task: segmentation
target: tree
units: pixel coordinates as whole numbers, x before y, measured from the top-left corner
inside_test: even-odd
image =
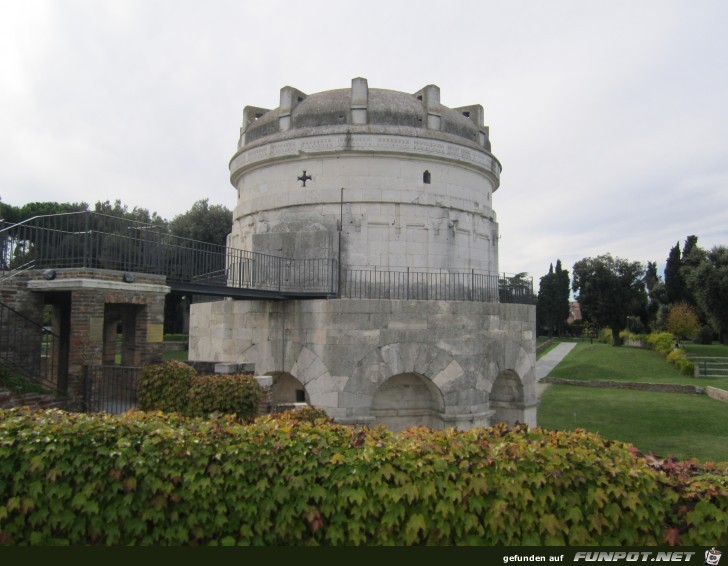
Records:
[[[716,246],[707,252],[696,246],[691,251],[688,263],[684,272],[687,285],[698,306],[714,330],[719,332],[724,343],[728,343],[728,247],[722,246]]]
[[[556,314],[558,322],[558,331],[560,336],[563,336],[563,331],[570,313],[570,295],[571,293],[569,271],[562,268],[561,260],[557,259],[555,271],[557,295]]]
[[[168,222],[155,212],[150,213],[148,209],[134,206],[131,210],[118,199],[112,204],[108,200],[103,202],[99,201],[95,203],[94,212],[100,214],[157,226],[166,230]]]
[[[665,285],[657,272],[657,263],[648,261],[643,280],[648,294],[648,303],[646,307],[646,318],[644,322],[648,328],[653,329],[656,325],[660,306],[667,303],[667,293]]]
[[[689,304],[683,302],[674,306],[670,311],[667,317],[666,324],[666,329],[677,337],[692,338],[697,334],[700,328],[700,322],[694,310]]]
[[[610,253],[593,258],[584,258],[574,264],[572,290],[578,293],[577,299],[581,306],[583,315],[600,326],[611,328],[614,346],[621,346],[620,331],[627,325],[627,316],[643,314],[647,300],[643,278],[644,268],[640,262],[631,262],[625,259],[613,258]]]
[[[221,205],[209,205],[209,198],[195,202],[189,211],[175,217],[170,223],[170,230],[174,235],[182,237],[205,242],[222,246],[226,245],[227,236],[232,227],[232,211]]]
[[[549,268],[549,273],[540,278],[537,305],[537,311],[538,327],[547,329],[549,339],[553,337],[554,331],[557,324],[556,303],[557,305],[557,282],[556,275],[553,270],[553,263]]]
[[[682,262],[679,241],[670,251],[667,259],[664,273],[665,277],[666,298],[668,303],[673,304],[684,300],[685,296],[685,283],[681,272]]]
[[[556,331],[561,336],[570,312],[569,298],[570,294],[570,283],[568,271],[563,269],[559,258],[555,271],[551,263],[548,274],[540,278],[537,306],[537,315],[539,328],[546,328],[550,339]]]

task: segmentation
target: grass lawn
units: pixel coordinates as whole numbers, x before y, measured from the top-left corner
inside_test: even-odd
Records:
[[[666,361],[656,351],[644,349],[627,347],[614,347],[608,344],[580,342],[558,366],[551,371],[550,376],[576,380],[607,380],[656,383],[677,383],[704,386],[709,385],[728,389],[728,379],[699,379],[681,374],[674,366]]]
[[[578,339],[570,338],[562,338],[554,337],[551,342],[540,350],[537,350],[536,359],[539,359],[552,350],[561,343],[566,342],[578,342]],[[539,337],[537,340],[537,347],[542,343],[547,341],[547,337]]]
[[[188,357],[188,351],[168,351],[163,354],[163,358],[165,361],[174,360],[183,361],[187,361]]]
[[[697,458],[702,461],[728,461],[728,404],[700,395],[664,393],[557,385],[550,385],[544,393],[538,412],[539,426],[550,429],[569,430],[580,428],[599,433],[604,437],[631,443],[644,452],[652,452],[664,457],[671,454],[681,459]]]
[[[718,344],[712,344],[708,345],[700,344],[695,344],[691,342],[683,342],[682,345],[686,351],[688,357],[728,357],[728,345]]]

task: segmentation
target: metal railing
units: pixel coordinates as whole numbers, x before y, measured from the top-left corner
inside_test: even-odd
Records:
[[[340,297],[362,299],[437,300],[519,303],[533,303],[532,279],[521,275],[512,276],[504,274],[494,275],[490,273],[477,270],[432,270],[412,268],[394,268],[382,269],[372,268],[347,268],[342,270]]]
[[[230,248],[171,235],[163,226],[152,225],[90,212],[79,212],[34,217],[18,224],[0,223],[0,277],[31,263],[35,269],[54,268],[95,268],[165,275],[170,282],[185,282],[226,287],[264,289],[269,290],[335,293],[337,268],[335,259],[292,259]]]
[[[695,368],[695,377],[704,378],[728,378],[728,357],[690,357],[690,360],[694,362]]]
[[[100,365],[86,365],[83,369],[83,411],[91,413],[103,412],[116,414],[123,413],[135,407],[137,403],[137,395],[136,384],[141,368],[130,366]]]
[[[0,224],[0,275],[31,263],[36,269],[81,267],[108,269],[165,275],[169,283],[188,283],[193,285],[299,293],[315,293],[348,298],[476,301],[484,302],[533,303],[532,279],[523,275],[493,274],[476,270],[355,267],[340,267],[334,258],[294,259],[229,248],[170,235],[163,226],[151,225],[91,212],[80,212],[36,217],[15,225]]]
[[[47,389],[55,391],[63,385],[59,381],[59,374],[61,370],[60,337],[49,329],[15,310],[4,303],[0,303],[0,364],[9,371],[19,375]]]

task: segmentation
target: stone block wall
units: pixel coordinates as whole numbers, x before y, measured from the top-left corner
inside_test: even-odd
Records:
[[[535,310],[533,306],[490,303],[388,300],[337,300],[270,302],[226,301],[193,305],[190,324],[190,359],[253,363],[257,374],[283,372],[292,375],[303,385],[311,404],[324,409],[341,423],[371,423],[377,421],[373,406],[384,407],[380,392],[383,385],[395,376],[404,376],[399,394],[416,388],[415,376],[432,391],[431,407],[441,425],[466,428],[488,424],[497,416],[536,425],[535,366]],[[499,400],[499,408],[490,406],[489,394],[497,381],[515,375],[518,385],[516,398]]]

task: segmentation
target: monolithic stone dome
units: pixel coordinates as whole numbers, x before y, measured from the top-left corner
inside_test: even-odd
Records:
[[[483,125],[483,107],[476,105],[452,109],[440,104],[440,89],[435,85],[430,85],[413,94],[385,89],[368,88],[366,78],[352,80],[352,88],[331,90],[309,95],[290,87],[281,88],[281,103],[278,108],[270,109],[246,106],[239,147],[256,145],[264,139],[268,142],[278,139],[319,134],[323,129],[327,134],[342,131],[377,133],[398,133],[418,137],[428,137],[444,140],[457,138],[459,143],[466,141],[473,145],[489,151],[488,128]]]

